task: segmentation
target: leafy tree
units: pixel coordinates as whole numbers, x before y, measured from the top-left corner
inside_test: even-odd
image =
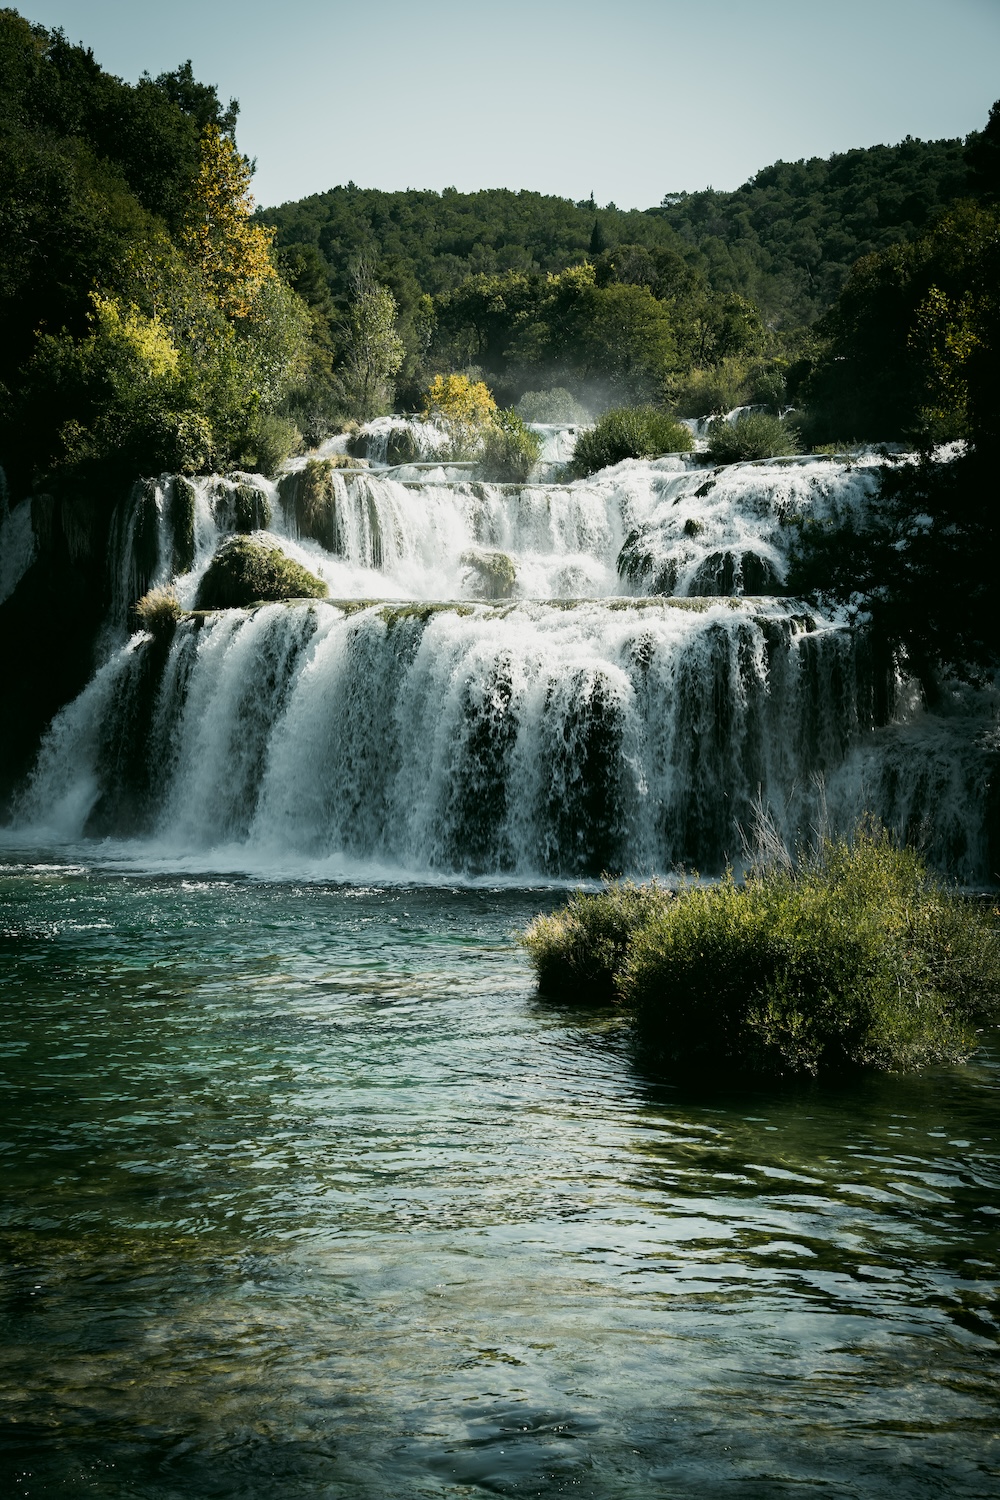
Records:
[[[365,269],[358,273],[355,296],[350,309],[344,349],[344,384],[352,413],[363,421],[390,410],[394,392],[392,380],[403,362],[404,346],[396,330],[396,302],[388,289],[376,283]]]
[[[234,142],[214,124],[206,125],[201,140],[201,164],[180,235],[180,245],[220,310],[229,318],[248,318],[255,300],[265,283],[278,277],[269,253],[273,232],[251,219],[253,200],[250,191],[251,167],[238,152]]]

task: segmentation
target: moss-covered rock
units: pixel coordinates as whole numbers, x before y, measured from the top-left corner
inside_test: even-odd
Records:
[[[486,600],[504,600],[512,597],[516,581],[516,569],[512,560],[506,553],[499,551],[469,551],[462,554],[461,562],[467,569],[466,582],[476,597]]]
[[[258,601],[277,601],[294,598],[322,598],[328,595],[327,584],[287,556],[278,546],[259,538],[237,535],[224,542],[217,552],[201,581],[195,605],[197,609],[242,607]]]
[[[193,567],[195,552],[195,515],[196,491],[191,481],[182,475],[175,475],[172,482],[169,499],[169,517],[173,543],[173,573],[178,574],[187,572]]]
[[[771,561],[752,551],[725,550],[709,553],[698,568],[691,582],[691,594],[708,596],[767,595],[781,591],[780,579]]]
[[[331,552],[341,552],[338,523],[336,497],[332,476],[336,467],[342,466],[340,455],[335,458],[309,460],[303,468],[282,476],[278,483],[278,492],[287,522],[292,524],[299,535],[314,540]]]
[[[271,508],[267,495],[260,489],[244,480],[236,480],[232,483],[218,484],[213,503],[213,510],[220,529],[248,535],[256,531],[268,529],[272,518]]]
[[[392,428],[387,436],[386,461],[388,465],[402,465],[419,461],[424,457],[418,435],[410,425]]]

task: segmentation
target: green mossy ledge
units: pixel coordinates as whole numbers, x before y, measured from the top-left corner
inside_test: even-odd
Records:
[[[239,608],[256,603],[276,602],[293,599],[318,599],[327,597],[328,589],[325,583],[286,555],[279,547],[253,536],[236,535],[227,540],[216,553],[201,581],[195,603],[195,610]]]
[[[861,1069],[902,1072],[928,1065],[964,1061],[977,1050],[984,1029],[1000,1023],[1000,915],[995,907],[963,897],[937,880],[913,851],[896,847],[885,831],[864,827],[849,839],[828,839],[793,866],[778,863],[752,872],[741,886],[730,875],[715,884],[688,882],[674,892],[661,885],[610,884],[596,895],[577,894],[560,911],[536,919],[522,936],[543,994],[562,1001],[619,1005],[634,1018],[641,1038],[667,1066],[714,1076],[746,1074],[768,1077],[834,1075]]]

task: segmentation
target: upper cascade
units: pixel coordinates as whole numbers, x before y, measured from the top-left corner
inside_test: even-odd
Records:
[[[169,476],[137,486],[116,520],[113,591],[119,624],[145,587],[171,582],[183,607],[192,607],[202,575],[222,537],[235,530],[272,532],[291,556],[325,581],[333,599],[431,600],[608,598],[626,596],[733,596],[782,594],[796,517],[836,520],[866,504],[878,484],[877,459],[846,464],[825,458],[733,465],[717,471],[677,454],[650,461],[628,460],[585,480],[499,485],[471,479],[465,467],[424,459],[380,469],[329,451],[298,463],[276,482],[244,474],[190,480]]]
[[[572,878],[619,870],[645,874],[681,863],[709,872],[740,856],[740,833],[763,801],[790,843],[828,814],[846,821],[868,810],[926,843],[932,856],[969,880],[986,878],[995,858],[987,833],[995,748],[977,721],[929,719],[863,633],[783,597],[797,520],[841,521],[868,506],[879,485],[879,457],[784,459],[708,468],[701,457],[630,460],[576,482],[485,483],[437,452],[434,424],[385,419],[290,466],[274,483],[252,473],[138,482],[113,519],[107,657],[87,689],[54,720],[20,807],[22,819],[65,838],[139,836],[181,854],[198,849],[273,867],[286,859],[319,861],[322,868]],[[199,586],[222,541],[240,532],[279,548],[327,586],[328,599],[197,613]],[[131,634],[135,602],[152,587],[169,587],[188,616],[165,632]],[[552,428],[540,463],[560,462],[572,430]]]

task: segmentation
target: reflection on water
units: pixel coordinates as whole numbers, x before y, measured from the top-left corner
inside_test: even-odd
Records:
[[[619,1021],[540,1006],[510,932],[559,897],[551,892],[341,887],[122,874],[10,857],[0,876],[2,1265],[0,1467],[8,1493],[138,1497],[531,1495],[771,1497],[819,1487],[839,1496],[996,1496],[1000,1489],[997,1382],[998,1066],[988,1055],[968,1068],[826,1089],[689,1091],[645,1074]]]

